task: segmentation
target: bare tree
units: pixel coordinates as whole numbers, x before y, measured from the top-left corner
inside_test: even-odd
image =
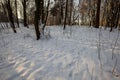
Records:
[[[69,25],[71,25],[71,20],[73,7],[73,0],[70,0],[70,5],[69,6],[70,10],[69,21]]]
[[[17,6],[17,0],[15,0],[15,6],[16,18],[18,28],[19,26],[18,14],[17,11],[18,13]]]
[[[62,24],[63,20],[63,7],[64,6],[63,2],[64,4],[63,0],[60,0],[60,24]]]
[[[40,6],[41,6],[40,14],[42,22],[43,24],[45,22],[45,18],[44,5],[44,0],[41,0]]]
[[[29,0],[22,0],[23,9],[24,21],[24,26],[28,28],[27,20],[27,16],[26,9],[27,7],[26,2]]]
[[[10,0],[6,0],[5,4],[7,9],[9,19],[11,27],[14,32],[15,33],[16,33],[16,29],[15,28],[13,16],[12,9],[11,5]]]
[[[35,0],[35,6],[36,8],[34,21],[35,28],[37,40],[41,39],[40,38],[39,23],[40,19],[40,11],[41,7],[40,4],[43,3],[39,0]]]
[[[67,13],[68,7],[67,9],[68,4],[68,0],[66,0],[66,4],[65,13],[64,25],[63,29],[64,31],[66,27],[66,23]]]
[[[50,0],[48,0],[47,8],[45,20],[44,24],[42,28],[43,33],[44,35],[44,31],[47,21],[49,10]]]
[[[101,0],[97,0],[97,8],[96,17],[96,21],[94,26],[95,28],[99,28],[100,15],[100,12]]]

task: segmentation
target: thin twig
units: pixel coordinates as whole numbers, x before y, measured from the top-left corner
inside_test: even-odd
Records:
[[[115,63],[115,64],[113,68],[112,73],[114,73],[117,65],[117,57]]]
[[[98,46],[98,58],[100,62],[101,69],[102,69],[102,65],[101,56],[101,44],[100,46],[101,42],[100,43],[101,39],[101,27],[99,30],[99,40],[97,48]]]
[[[91,80],[93,80],[93,76],[94,68],[92,68],[92,71]]]
[[[117,65],[117,57],[115,63],[115,64],[113,68],[112,73],[114,76],[119,77],[120,75],[120,74],[116,73],[116,70],[115,72]]]
[[[116,47],[118,39],[119,39],[119,31],[120,33],[119,29],[118,32],[116,40],[113,48],[112,49],[112,59],[113,59],[115,47]]]

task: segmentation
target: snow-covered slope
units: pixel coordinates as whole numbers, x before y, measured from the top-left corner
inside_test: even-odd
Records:
[[[31,27],[29,29],[22,27],[19,29],[17,29],[18,33],[16,34],[15,34],[10,30],[11,29],[0,32],[0,80],[120,80],[119,76],[116,77],[115,75],[119,75],[120,73],[120,39],[119,37],[116,46],[114,50],[114,57],[112,60],[112,48],[113,48],[117,38],[118,32],[118,30],[114,30],[113,32],[109,33],[109,31],[107,30],[102,29],[99,37],[99,29],[83,27],[73,26],[72,28],[68,27],[64,32],[62,29],[62,27],[58,26],[47,27],[47,32],[51,31],[50,32],[51,38],[43,38],[37,41],[36,39],[35,32],[33,26],[29,26]],[[100,65],[100,61],[98,58],[98,48],[100,51],[101,59],[101,63]],[[117,62],[115,69],[114,75],[113,76],[112,71],[116,62]],[[99,39],[100,37],[100,46],[99,43]]]

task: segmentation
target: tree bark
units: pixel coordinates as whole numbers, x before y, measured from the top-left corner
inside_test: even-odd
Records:
[[[63,0],[60,0],[60,23],[62,26],[63,22]]]
[[[66,5],[65,14],[64,25],[63,30],[65,30],[66,26],[66,24],[67,12],[68,0],[66,0]]]
[[[40,38],[39,23],[40,19],[40,5],[41,1],[39,0],[35,0],[35,4],[36,8],[34,21],[35,28],[37,40],[41,39]]]
[[[23,9],[24,21],[24,26],[28,28],[27,20],[26,7],[27,7],[26,4],[26,0],[23,0],[22,5],[23,3]]]
[[[44,0],[41,0],[41,4],[40,2],[41,7],[41,11],[40,16],[41,14],[41,19],[42,21],[40,22],[44,23],[45,22],[44,17],[45,19],[44,7]]]
[[[70,3],[70,14],[69,18],[70,16],[69,21],[69,25],[71,25],[71,21],[72,13],[73,4],[73,0],[71,0]]]
[[[96,18],[95,27],[94,25],[95,28],[99,28],[99,24],[100,16],[100,10],[101,0],[97,0],[97,7]]]
[[[17,10],[18,12],[17,7],[17,0],[15,0],[15,6],[16,18],[18,28],[19,28],[19,24],[18,15]]]
[[[45,20],[44,24],[42,28],[43,33],[44,35],[44,31],[47,21],[49,10],[50,0],[48,0],[47,8]]]
[[[10,0],[7,0],[5,4],[6,4],[8,15],[11,27],[15,34],[16,32],[17,34],[17,32],[15,28],[13,16],[12,9],[10,2]]]

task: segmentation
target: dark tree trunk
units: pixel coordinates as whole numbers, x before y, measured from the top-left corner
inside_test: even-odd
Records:
[[[11,0],[7,0],[6,3],[7,10],[10,23],[11,27],[14,32],[15,34],[16,32],[16,31],[14,23],[13,15],[11,6],[10,1]]]
[[[41,1],[39,0],[35,0],[35,4],[36,8],[34,21],[35,28],[37,40],[41,39],[40,38],[39,23],[40,19],[40,5]]]
[[[63,30],[65,30],[66,26],[66,22],[67,16],[67,12],[68,0],[66,0],[66,5],[65,14],[64,25]]]
[[[97,7],[96,18],[95,27],[94,25],[95,28],[99,28],[99,24],[100,16],[100,10],[101,0],[97,0]]]
[[[70,16],[69,21],[69,25],[71,25],[71,21],[72,13],[73,4],[73,0],[71,0],[70,3],[70,14],[69,18]]]
[[[26,7],[27,7],[26,4],[27,1],[25,0],[23,0],[22,5],[23,5],[23,9],[24,21],[24,26],[28,28],[27,20]]]
[[[18,28],[19,28],[19,23],[17,10],[17,0],[15,0],[15,8],[16,16],[16,20]]]
[[[63,24],[63,0],[60,0],[60,7],[61,5],[60,10],[60,24]]]
[[[35,13],[35,18],[34,22],[36,34],[37,40],[41,39],[40,38],[40,36],[39,25],[38,14],[36,10]]]
[[[40,5],[41,11],[40,9],[41,13],[40,12],[41,19],[42,21],[40,22],[44,23],[45,22],[45,18],[44,7],[44,0],[41,0],[41,4],[40,2],[41,7]]]

